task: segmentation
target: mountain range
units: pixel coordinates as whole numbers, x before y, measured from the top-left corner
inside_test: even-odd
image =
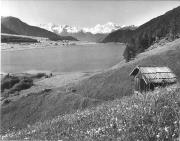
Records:
[[[110,22],[109,22],[105,24],[98,24],[93,27],[82,27],[82,28],[74,26],[66,25],[62,25],[50,23],[46,24],[40,24],[39,28],[40,27],[50,31],[60,34],[64,32],[71,33],[75,33],[82,32],[86,33],[88,32],[94,34],[107,34],[112,32],[113,31],[120,29],[125,29],[127,28],[133,29],[137,28],[133,25],[129,26],[123,26],[125,25],[121,26],[121,25]]]
[[[176,8],[167,12],[163,15],[157,17],[138,27],[137,29],[133,30],[122,30],[120,29],[109,34],[102,42],[106,43],[107,42],[120,42],[127,43],[127,46],[125,51],[124,54],[125,59],[128,61],[136,56],[136,54],[143,52],[143,51],[149,47],[155,42],[156,42],[162,38],[166,38],[169,40],[173,40],[180,37],[180,6]]]
[[[9,16],[10,17],[1,17],[1,33],[6,33],[11,34],[22,35],[31,36],[42,37],[49,38],[51,40],[78,40],[70,36],[61,36],[54,33],[50,31],[43,29],[39,27],[29,25],[25,23],[19,19],[18,18]]]
[[[108,34],[119,29],[123,30],[128,29],[133,30],[137,28],[133,25],[129,26],[121,26],[121,25],[110,22],[109,22],[105,24],[98,24],[93,27],[89,28],[90,27],[86,27],[80,28],[75,26],[63,25],[55,24],[51,23],[47,24],[40,24],[39,27],[43,28],[50,31],[60,35],[63,36],[71,36],[78,39],[79,40],[84,41],[88,41],[99,42],[103,40]]]

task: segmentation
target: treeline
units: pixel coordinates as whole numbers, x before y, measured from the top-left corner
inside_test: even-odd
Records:
[[[26,42],[36,43],[39,42],[35,39],[24,37],[17,36],[5,35],[1,35],[1,41],[2,43],[6,43],[13,42],[13,43]]]
[[[165,14],[153,19],[146,23],[142,25],[138,28],[135,30],[118,30],[108,35],[103,41],[104,42],[123,42],[127,44],[124,54],[125,59],[128,61],[136,56],[136,54],[143,52],[143,51],[149,47],[155,42],[162,38],[166,38],[165,37],[169,40],[173,40],[176,38],[180,37],[180,7],[178,7],[166,13]]]

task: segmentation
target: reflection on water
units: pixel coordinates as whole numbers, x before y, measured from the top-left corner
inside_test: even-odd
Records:
[[[1,64],[2,66],[1,71],[4,72],[11,72],[13,73],[18,72],[22,72],[30,70],[47,70],[55,72],[66,72],[87,71],[102,70],[110,67],[121,61],[123,57],[122,56],[124,50],[124,46],[121,44],[110,43],[108,44],[103,44],[81,45],[74,45],[70,47],[45,48],[21,50],[13,51],[2,51],[1,54]]]

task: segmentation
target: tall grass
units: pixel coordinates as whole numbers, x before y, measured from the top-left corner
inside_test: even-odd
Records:
[[[81,111],[77,111],[76,113],[59,116],[51,120],[48,120],[44,122],[39,122],[25,129],[7,134],[2,136],[2,139],[24,139],[57,140],[117,140],[124,141],[137,140],[141,140],[145,141],[150,140],[156,141],[161,140],[175,140],[179,137],[180,129],[180,89],[171,89],[168,88],[153,92],[145,94],[137,95],[133,95],[130,97],[125,97],[119,100],[115,100],[111,102],[107,102],[97,107],[92,108]]]

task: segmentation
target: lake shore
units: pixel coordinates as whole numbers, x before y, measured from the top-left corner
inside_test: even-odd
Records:
[[[35,81],[34,80],[34,84],[31,88],[24,90],[20,91],[20,94],[23,95],[27,95],[30,93],[36,93],[41,91],[45,89],[52,89],[56,88],[63,87],[68,90],[68,89],[71,85],[76,84],[80,82],[85,79],[87,79],[97,74],[110,71],[115,70],[121,67],[130,63],[138,61],[139,59],[146,58],[146,56],[152,55],[153,54],[157,54],[157,52],[161,53],[162,51],[167,50],[172,46],[173,46],[174,42],[179,42],[179,40],[177,40],[172,43],[171,42],[166,44],[163,47],[166,48],[162,50],[162,47],[155,48],[155,49],[139,54],[135,60],[128,63],[123,60],[118,63],[115,65],[107,69],[98,70],[90,71],[85,71],[67,72],[53,72],[45,70],[30,70],[25,72],[17,73],[10,73],[10,75],[20,75],[24,76],[29,75],[35,75],[39,73],[44,73],[48,76],[52,73],[52,75],[51,77],[44,77]],[[3,78],[3,76],[7,75],[7,73],[1,72],[1,78]]]
[[[72,91],[71,86],[76,84],[85,79],[87,79],[94,75],[98,73],[101,73],[102,71],[83,72],[71,72],[57,73],[59,72],[53,73],[49,71],[43,71],[31,70],[26,72],[20,73],[6,73],[2,74],[1,72],[1,81],[6,75],[13,76],[20,77],[18,76],[25,77],[41,74],[44,73],[45,75],[46,76],[41,78],[35,79],[33,81],[33,86],[27,89],[21,90],[18,95],[12,95],[6,98],[1,97],[1,104],[8,98],[8,100],[15,101],[16,101],[21,98],[24,97],[28,96],[30,94],[39,93],[43,91],[59,88],[63,88],[66,92],[71,91]]]
[[[1,43],[1,51],[12,51],[23,50],[32,49],[51,48],[68,47],[72,47],[77,45],[86,47],[87,46],[92,45],[93,48],[93,45],[98,44],[95,42],[87,42],[77,41],[73,41],[66,43],[65,43],[61,41],[42,41],[44,42],[36,43]],[[102,42],[101,44],[103,44]]]
[[[13,73],[22,72],[33,69],[38,70],[48,70],[52,72],[82,72],[98,70],[105,69],[109,68],[114,65],[121,61],[122,58],[123,60],[123,54],[125,47],[124,45],[114,43],[104,44],[99,43],[93,44],[94,43],[88,44],[74,45],[64,46],[56,45],[58,46],[49,45],[45,46],[41,46],[34,44],[30,45],[22,44],[23,45],[15,44],[16,47],[4,50],[1,51],[1,63],[2,67],[1,70],[2,72]],[[7,45],[10,46],[10,44]]]
[[[11,101],[15,101],[24,96],[27,96],[33,94],[40,93],[45,90],[49,89],[53,90],[57,88],[62,88],[64,92],[72,92],[72,86],[77,84],[83,80],[87,79],[96,74],[104,72],[109,68],[114,65],[122,59],[121,54],[124,49],[123,45],[119,47],[120,43],[115,43],[101,44],[89,42],[76,42],[80,45],[72,45],[66,46],[60,45],[60,42],[45,42],[41,43],[37,43],[31,44],[27,43],[17,44],[1,44],[4,45],[8,48],[2,51],[2,62],[4,69],[1,69],[1,79],[9,73],[9,75],[16,76],[26,77],[27,76],[36,75],[39,73],[45,73],[46,76],[36,79],[33,78],[33,85],[29,88],[18,91],[18,95],[13,94],[8,97]],[[53,44],[58,43],[58,46]],[[11,46],[12,45],[15,47],[11,48]]]

